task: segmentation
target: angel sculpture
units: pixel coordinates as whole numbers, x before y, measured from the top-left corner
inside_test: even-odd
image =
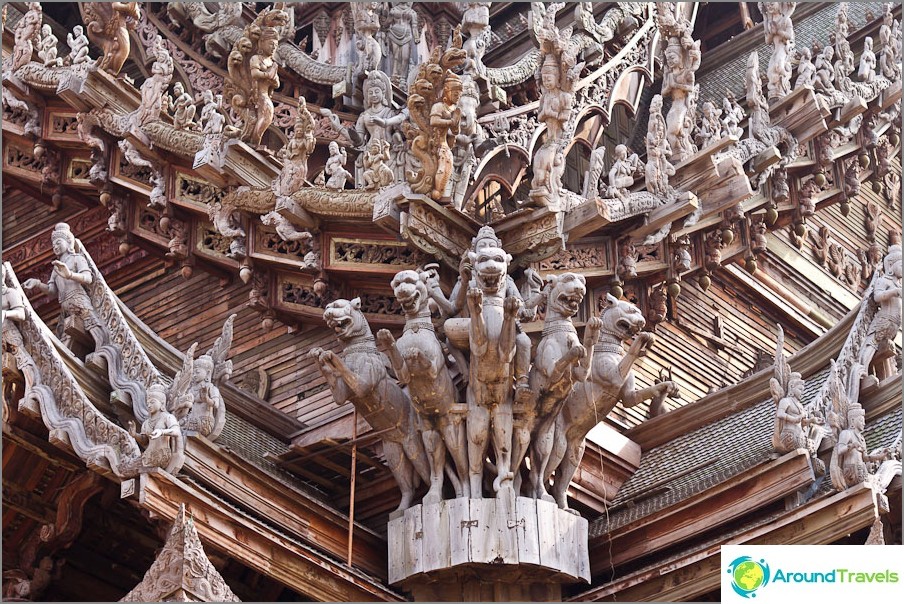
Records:
[[[284,148],[277,154],[283,161],[283,167],[275,182],[275,190],[278,195],[289,196],[303,186],[307,180],[309,155],[316,149],[316,140],[314,134],[315,125],[311,113],[308,111],[304,97],[298,97],[297,115],[292,134]]]
[[[118,75],[130,52],[130,30],[134,30],[140,18],[139,2],[81,2],[79,6],[83,20],[87,25],[88,38],[103,50],[103,55],[98,61],[97,65],[99,69],[106,71],[113,75]]]
[[[158,382],[147,388],[148,418],[142,423],[140,431],[136,431],[134,422],[129,421],[127,425],[128,432],[144,450],[140,459],[140,469],[145,471],[151,468],[161,468],[172,475],[178,472],[185,460],[184,447],[184,436],[176,417],[167,410],[167,399],[170,391],[162,384]]]
[[[311,240],[313,236],[309,231],[296,229],[296,227],[283,216],[275,210],[261,216],[261,222],[266,225],[275,227],[277,233],[282,240],[288,242],[307,241]]]
[[[224,207],[220,202],[216,201],[208,205],[208,215],[215,228],[222,236],[231,240],[229,250],[226,254],[229,258],[238,259],[244,258],[246,254],[245,239],[246,233],[239,223],[234,208],[230,207]]]
[[[172,385],[168,391],[168,402],[171,413],[177,418],[182,429],[187,435],[198,434],[214,441],[222,431],[226,418],[226,408],[218,386],[232,375],[233,368],[231,360],[226,359],[232,343],[233,331],[233,323],[237,315],[233,314],[225,321],[221,334],[210,349],[204,354],[195,359],[194,355],[199,343],[193,343],[184,356],[182,369],[176,374]]]
[[[329,179],[325,183],[326,188],[340,190],[345,188],[346,180],[354,178],[345,168],[347,160],[347,153],[345,148],[340,148],[336,141],[331,141],[328,146],[330,155],[325,166],[325,173],[329,175]]]
[[[257,147],[274,119],[273,91],[280,86],[275,56],[281,28],[288,22],[288,13],[279,9],[267,9],[258,15],[254,22],[246,27],[242,35],[235,43],[227,61],[227,75],[224,85],[224,99],[239,117],[242,124],[240,139]]]

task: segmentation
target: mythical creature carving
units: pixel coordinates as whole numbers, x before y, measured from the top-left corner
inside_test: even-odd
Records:
[[[584,330],[583,340],[579,339],[573,322],[586,293],[586,282],[584,276],[574,273],[547,276],[546,297],[546,310],[542,335],[535,354],[530,376],[530,387],[533,398],[515,413],[513,452],[513,466],[518,467],[529,444],[531,465],[530,474],[530,493],[533,498],[555,501],[547,492],[550,459],[554,442],[556,420],[575,382],[584,382],[589,376],[595,343],[602,325],[599,318],[591,317]]]
[[[211,3],[197,2],[179,2],[169,4],[166,10],[170,13],[184,12],[187,19],[199,30],[204,33],[203,38],[206,52],[216,59],[221,59],[224,51],[228,50],[231,45],[230,41],[238,37],[242,20],[242,4],[231,2],[218,2],[216,12],[211,12],[206,5]]]
[[[237,315],[232,314],[225,322],[220,335],[210,349],[204,354],[195,359],[194,354],[197,347],[196,341],[185,354],[182,368],[176,375],[168,392],[168,410],[177,418],[184,433],[189,434],[197,433],[213,441],[219,436],[225,424],[226,416],[225,404],[218,387],[232,375],[232,362],[226,359],[232,342],[233,330],[233,323]]]
[[[140,18],[139,2],[81,2],[79,6],[83,20],[87,25],[87,37],[96,45],[102,49],[103,55],[97,62],[97,68],[108,72],[113,75],[118,75],[130,52],[130,31],[134,30]]]
[[[444,52],[437,47],[426,62],[420,65],[415,79],[410,88],[407,104],[412,124],[405,129],[405,135],[410,144],[411,153],[420,164],[418,169],[406,175],[413,192],[427,195],[436,200],[451,200],[447,186],[451,177],[453,166],[452,147],[455,143],[455,137],[459,132],[462,111],[457,105],[461,95],[462,87],[461,79],[452,71],[464,62],[465,54],[461,47],[460,29],[456,29],[452,46]]]
[[[403,335],[396,341],[388,330],[380,330],[377,334],[378,348],[388,356],[400,384],[408,387],[412,405],[418,417],[418,426],[430,466],[430,488],[423,501],[428,504],[441,502],[447,449],[454,462],[454,472],[449,473],[457,497],[470,497],[470,485],[468,477],[468,453],[465,426],[466,407],[457,402],[458,398],[446,360],[446,355],[435,333],[430,307],[435,305],[430,298],[425,281],[417,271],[405,270],[396,274],[391,284],[395,296],[402,308],[406,319]]]
[[[796,6],[797,2],[759,2],[758,6],[764,18],[764,29],[766,44],[773,44],[773,51],[767,68],[768,88],[767,86],[769,100],[782,98],[790,92],[790,81],[792,70],[789,52],[793,48],[795,39],[793,23],[791,18]]]
[[[286,218],[274,210],[261,216],[261,222],[266,225],[270,226],[274,226],[278,235],[283,241],[290,242],[295,242],[299,241],[304,242],[310,241],[313,237],[312,233],[306,230],[300,230],[296,227]]]
[[[551,473],[555,472],[553,494],[561,509],[568,509],[566,494],[567,488],[579,465],[584,451],[586,434],[620,402],[628,408],[653,398],[652,405],[666,396],[677,396],[678,388],[674,382],[667,380],[646,388],[635,390],[632,366],[637,359],[645,355],[655,341],[654,334],[641,331],[646,323],[640,310],[632,304],[607,295],[607,302],[600,317],[601,324],[599,339],[594,348],[590,375],[586,386],[575,388],[570,392],[556,421],[554,446],[544,483],[548,481]],[[622,341],[634,338],[626,353],[623,349]]]
[[[246,233],[241,224],[238,212],[232,207],[228,206],[224,206],[218,201],[213,201],[208,207],[208,216],[216,229],[221,235],[231,240],[227,254],[231,258],[240,260],[246,256],[246,246],[245,241]]]
[[[465,73],[473,76],[486,76],[487,69],[483,62],[483,57],[490,40],[489,10],[490,2],[468,2],[467,7],[462,15],[461,27],[462,31],[468,34],[468,38],[464,40],[462,48],[466,52],[467,58],[463,67]]]
[[[309,352],[310,356],[315,359],[328,383],[337,403],[352,402],[374,430],[382,434],[384,451],[389,467],[403,495],[397,512],[411,507],[419,478],[430,483],[430,471],[423,442],[415,428],[417,419],[407,394],[387,374],[384,357],[378,352],[370,327],[362,312],[360,299],[356,298],[350,301],[342,299],[329,303],[324,312],[324,318],[343,346],[341,358],[331,351],[316,347]]]
[[[275,57],[281,28],[285,26],[289,17],[285,11],[275,8],[269,8],[260,13],[253,23],[246,27],[241,38],[235,42],[227,61],[228,74],[224,83],[223,96],[226,102],[239,117],[241,124],[240,139],[252,145],[258,146],[274,118],[273,91],[280,86]]]

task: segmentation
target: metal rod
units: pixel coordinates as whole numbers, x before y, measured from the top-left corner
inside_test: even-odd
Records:
[[[349,511],[348,540],[347,563],[350,568],[352,564],[353,534],[354,528],[355,498],[356,474],[357,450],[357,424],[358,414],[356,409],[354,413],[353,426],[353,432],[351,458],[350,474],[351,474]]]

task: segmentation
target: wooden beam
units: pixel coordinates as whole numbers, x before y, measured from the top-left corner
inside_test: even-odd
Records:
[[[53,523],[56,516],[56,510],[52,505],[32,492],[24,489],[19,484],[2,480],[2,498],[4,513],[8,510],[13,510],[43,525]]]
[[[237,455],[201,438],[189,438],[186,449],[187,459],[182,471],[218,492],[227,493],[240,505],[257,511],[287,534],[319,548],[341,559],[346,554],[346,531],[348,520],[346,516],[287,484],[270,476]],[[387,570],[385,566],[385,540],[363,525],[356,525],[354,563],[377,577],[385,578]]]
[[[324,601],[404,601],[403,597],[362,572],[347,567],[315,550],[277,532],[256,519],[241,514],[198,488],[162,472],[153,472],[139,476],[138,503],[140,507],[171,521],[175,519],[180,502],[184,502],[190,511],[205,546],[227,554],[237,561],[284,584],[292,589],[313,599]]]
[[[639,558],[651,552],[677,545],[682,541],[706,530],[722,525],[742,516],[754,509],[781,498],[812,483],[814,478],[806,450],[798,449],[777,459],[750,469],[738,478],[724,482],[711,489],[693,496],[670,507],[618,528],[591,545],[590,558],[596,562],[594,571],[598,572],[607,567],[617,566]]]
[[[676,556],[671,556],[610,582],[573,596],[569,601],[692,601],[713,590],[719,585],[721,573],[720,546],[730,544],[829,544],[855,531],[869,526],[879,514],[873,492],[862,483],[843,492],[809,502],[775,517],[765,517],[746,527],[725,535],[718,540]]]

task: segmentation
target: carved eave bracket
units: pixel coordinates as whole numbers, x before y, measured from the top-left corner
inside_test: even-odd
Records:
[[[180,504],[178,512],[166,542],[140,583],[119,601],[126,602],[166,602],[170,601],[191,602],[240,602],[241,600],[235,595],[206,555],[192,517],[187,515],[184,504]]]
[[[785,97],[770,106],[770,118],[773,125],[785,128],[796,138],[799,144],[805,144],[829,128],[825,120],[832,116],[832,112],[819,102],[812,88],[808,86],[794,89]]]
[[[68,366],[79,363],[74,359],[65,360],[61,351],[65,350],[34,311],[9,263],[4,263],[4,286],[17,291],[24,305],[25,319],[14,323],[11,319],[4,320],[4,343],[15,348],[16,365],[26,378],[26,390],[19,404],[19,411],[42,421],[48,429],[50,442],[73,453],[85,462],[90,469],[119,481],[138,474],[141,455],[137,442],[123,429],[106,418],[90,401]]]

